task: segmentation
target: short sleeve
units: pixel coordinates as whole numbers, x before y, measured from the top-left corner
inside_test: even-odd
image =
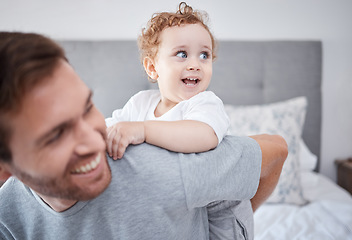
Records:
[[[144,121],[146,118],[151,105],[152,106],[160,100],[160,92],[157,90],[145,90],[139,92],[132,96],[122,109],[118,109],[114,110],[111,117],[105,119],[106,125],[108,127],[122,121]]]
[[[248,137],[226,136],[218,147],[206,153],[184,154],[179,157],[187,205],[189,209],[205,206],[211,202],[225,200],[247,200],[252,198],[256,192],[259,182],[261,166],[261,150],[259,144],[254,140]]]
[[[118,109],[114,110],[111,117],[105,119],[106,126],[109,127],[117,123],[117,122],[126,121],[130,121],[130,118],[131,112],[133,108],[133,99],[131,98],[125,105],[122,109]]]
[[[225,111],[224,106],[222,100],[218,97],[211,91],[206,91],[200,93],[188,100],[184,107],[183,112],[183,120],[194,120],[206,123],[211,127],[212,127],[216,134],[218,138],[218,145],[226,134],[229,126],[229,119]]]

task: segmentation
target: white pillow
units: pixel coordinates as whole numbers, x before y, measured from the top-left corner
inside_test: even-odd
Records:
[[[306,112],[307,102],[306,97],[299,97],[288,100],[269,104],[246,106],[239,106],[225,105],[225,109],[230,119],[230,125],[228,133],[232,135],[245,135],[245,136],[265,133],[272,134],[277,134],[284,137],[288,145],[288,149],[289,153],[284,165],[279,181],[275,189],[267,201],[269,203],[288,203],[301,205],[307,203],[303,196],[300,175],[299,157],[300,155],[300,141]]]
[[[299,157],[300,165],[300,170],[303,171],[312,171],[315,169],[317,162],[317,156],[310,151],[303,140],[302,138],[300,141],[300,153]]]

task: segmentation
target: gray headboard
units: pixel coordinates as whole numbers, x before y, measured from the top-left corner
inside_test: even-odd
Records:
[[[219,41],[218,58],[213,65],[213,77],[209,89],[214,91],[226,104],[246,105],[268,103],[287,99],[298,96],[306,96],[308,100],[308,110],[303,134],[303,138],[310,149],[319,158],[320,154],[321,118],[322,43],[318,41]],[[97,106],[107,118],[114,109],[122,107],[132,95],[141,90],[153,87],[148,81],[139,60],[139,56],[136,41],[58,41],[65,49],[69,60],[83,80],[94,90],[94,100]]]

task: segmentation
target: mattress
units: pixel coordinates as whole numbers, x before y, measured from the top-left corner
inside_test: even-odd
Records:
[[[255,240],[282,240],[286,239],[339,240],[347,240],[352,239],[352,198],[350,194],[326,177],[316,172],[302,172],[301,177],[304,197],[309,202],[302,206],[291,204],[264,204],[254,213],[255,229]]]

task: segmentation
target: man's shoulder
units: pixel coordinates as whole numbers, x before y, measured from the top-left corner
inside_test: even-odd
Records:
[[[109,156],[107,157],[113,174],[113,182],[119,178],[123,178],[117,182],[128,179],[134,179],[136,184],[140,179],[140,183],[144,184],[147,182],[158,185],[163,182],[172,181],[176,181],[180,178],[179,163],[179,159],[180,153],[173,152],[147,143],[143,143],[138,145],[129,145],[122,159],[116,161],[112,160]],[[141,180],[146,178],[148,180]]]
[[[14,211],[19,208],[21,204],[20,202],[24,199],[23,196],[24,195],[26,191],[26,187],[20,181],[13,177],[10,177],[2,186],[0,189],[0,197],[1,201],[0,206],[1,204],[0,218],[9,214],[14,214]]]
[[[126,150],[126,151],[122,159],[117,161],[113,160],[107,155],[110,166],[115,163],[120,163],[116,165],[131,163],[136,164],[132,167],[141,168],[146,168],[155,169],[155,165],[167,163],[166,166],[167,168],[169,163],[167,162],[174,162],[174,164],[178,164],[178,153],[166,150],[166,149],[147,143],[143,143],[136,145],[129,145]],[[167,159],[164,158],[167,157]]]
[[[11,189],[16,188],[18,187],[19,183],[19,182],[16,178],[12,177],[11,177],[5,181],[5,183],[1,186],[0,191],[0,195],[2,196],[7,195],[12,193]]]

